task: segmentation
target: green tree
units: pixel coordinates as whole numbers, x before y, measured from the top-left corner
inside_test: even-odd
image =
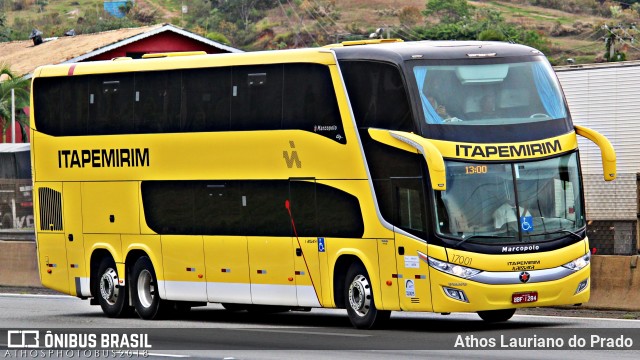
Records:
[[[0,12],[0,42],[3,42],[11,40],[10,37],[10,29],[11,28],[7,27],[6,15],[4,12]]]
[[[460,21],[454,22],[441,22],[433,26],[414,28],[414,33],[420,34],[420,39],[441,40],[488,40],[509,41],[527,45],[536,48],[544,53],[548,52],[550,48],[549,41],[541,34],[533,30],[528,30],[513,24],[507,23],[499,11],[491,9],[476,9],[472,7],[466,7],[462,6],[466,11],[464,17]],[[438,0],[429,0],[429,4],[440,7],[444,1]],[[466,0],[454,0],[451,4],[462,2],[466,3]]]
[[[435,16],[439,18],[441,23],[456,23],[466,18],[469,18],[475,8],[465,0],[428,0],[426,4],[426,9],[422,12],[425,17],[429,18]]]
[[[505,41],[505,35],[501,32],[495,29],[488,29],[481,32],[480,32],[478,36],[478,40],[483,41]]]
[[[226,21],[235,22],[241,29],[246,30],[249,28],[250,24],[264,17],[264,12],[277,6],[279,0],[211,0],[214,6],[223,14],[227,17]]]
[[[2,142],[6,143],[6,131],[11,126],[12,112],[12,99],[11,90],[14,89],[15,99],[15,108],[17,109],[15,118],[18,123],[28,126],[29,120],[19,109],[29,105],[29,80],[17,76],[12,72],[6,63],[0,66],[0,79],[7,79],[0,82],[0,121],[2,129]]]
[[[422,18],[421,12],[418,7],[412,6],[406,6],[399,11],[398,17],[401,24],[408,26],[415,26],[419,22],[421,22]]]

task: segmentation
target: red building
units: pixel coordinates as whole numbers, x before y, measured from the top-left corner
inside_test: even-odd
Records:
[[[29,76],[37,67],[42,65],[104,60],[128,56],[136,58],[148,53],[187,51],[204,51],[210,54],[238,52],[242,51],[206,38],[170,24],[160,24],[145,27],[121,29],[91,34],[45,38],[38,46],[31,40],[16,41],[0,43],[0,63],[9,64],[13,72],[18,75]]]
[[[203,51],[209,54],[240,52],[242,51],[206,38],[170,24],[160,24],[145,27],[121,29],[91,34],[45,38],[36,46],[32,40],[17,41],[0,43],[0,64],[9,64],[11,69],[14,74],[30,78],[36,68],[43,65],[105,60],[121,57],[141,58],[143,54],[169,52],[194,51]],[[15,142],[28,142],[29,128],[24,126],[16,126],[15,132]],[[12,142],[10,124],[6,131],[6,142]],[[22,110],[28,114],[28,108]],[[24,131],[28,137],[23,138]]]

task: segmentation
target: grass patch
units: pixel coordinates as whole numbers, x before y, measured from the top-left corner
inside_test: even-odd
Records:
[[[632,320],[639,319],[640,317],[640,313],[634,312],[636,313],[627,313],[623,315],[622,315],[621,319]]]

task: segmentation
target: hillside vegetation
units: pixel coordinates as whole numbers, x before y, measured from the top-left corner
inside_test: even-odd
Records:
[[[595,0],[515,0],[507,1],[427,0],[156,0],[137,0],[135,4],[122,9],[128,14],[119,20],[104,13],[102,1],[94,0],[0,0],[0,41],[28,39],[32,29],[36,28],[43,32],[45,37],[60,36],[71,29],[80,34],[166,22],[172,23],[214,40],[247,50],[276,49],[325,45],[329,43],[367,38],[378,29],[382,29],[380,36],[401,38],[407,40],[432,39],[474,39],[511,41],[527,44],[543,50],[554,64],[563,64],[570,60],[577,63],[600,61],[640,59],[640,49],[635,40],[637,33],[635,23],[640,17],[640,0],[627,0],[623,2]],[[186,13],[182,13],[183,5],[188,9]]]

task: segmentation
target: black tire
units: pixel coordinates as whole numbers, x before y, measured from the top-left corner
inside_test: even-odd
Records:
[[[117,318],[130,316],[134,311],[128,304],[128,295],[127,286],[119,286],[119,277],[115,262],[110,258],[103,258],[95,275],[93,283],[94,287],[93,292],[93,296],[97,298],[100,305],[103,311],[108,317]]]
[[[389,319],[391,311],[379,310],[376,308],[370,281],[367,271],[361,263],[353,263],[347,272],[344,293],[345,305],[350,321],[355,328],[362,329],[373,329],[382,327]]]
[[[148,257],[144,256],[138,259],[134,265],[131,277],[131,286],[132,296],[136,311],[141,319],[152,320],[160,318],[165,312],[166,302],[160,298],[157,288],[157,278],[151,261]]]
[[[504,310],[499,310],[477,311],[478,315],[485,321],[491,323],[504,322],[510,319],[515,313],[517,309],[502,309]]]

